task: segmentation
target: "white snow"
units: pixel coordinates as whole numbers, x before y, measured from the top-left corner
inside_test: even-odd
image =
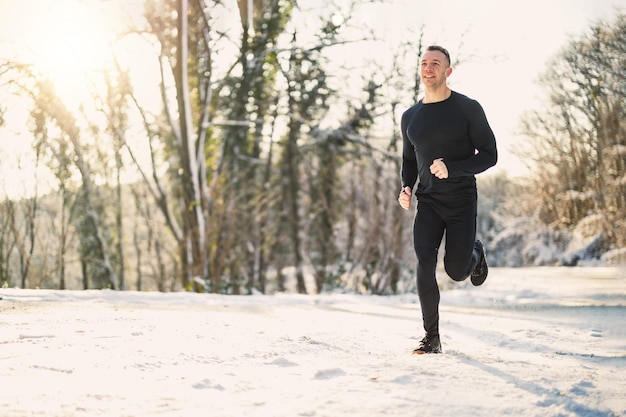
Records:
[[[626,271],[614,268],[546,268],[492,269],[485,286],[455,285],[441,295],[441,326],[443,355],[410,355],[422,335],[419,303],[415,294],[382,297],[347,294],[250,296],[226,296],[202,294],[0,289],[0,415],[4,417],[27,416],[269,416],[361,416],[560,416],[626,416]]]

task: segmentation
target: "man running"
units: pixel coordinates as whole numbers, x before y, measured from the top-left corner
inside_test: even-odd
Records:
[[[417,287],[422,313],[425,336],[413,353],[417,354],[442,352],[439,331],[439,306],[440,296],[436,278],[437,255],[444,233],[446,234],[444,264],[446,273],[455,281],[462,281],[470,277],[473,285],[478,286],[486,280],[488,268],[482,243],[476,239],[477,192],[475,175],[493,166],[497,161],[496,141],[481,105],[476,101],[449,88],[446,81],[452,72],[449,52],[441,46],[434,45],[427,48],[421,59],[420,78],[426,94],[421,100],[403,113],[401,123],[403,142],[402,186],[398,200],[402,208],[409,210],[413,192],[418,201],[413,228],[414,249],[417,256]]]

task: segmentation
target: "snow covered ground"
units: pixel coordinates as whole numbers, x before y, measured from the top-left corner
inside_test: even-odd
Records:
[[[232,296],[96,291],[0,290],[0,415],[4,417],[25,416],[227,416],[232,417],[367,416],[576,416],[593,417],[626,415],[626,271],[612,268],[529,268],[521,269],[493,269],[485,286],[455,285],[441,295],[441,323],[443,355],[410,355],[422,335],[418,299],[413,294],[387,297],[334,294],[318,295]]]

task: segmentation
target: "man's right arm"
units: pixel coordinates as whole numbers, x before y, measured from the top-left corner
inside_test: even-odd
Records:
[[[413,189],[413,187],[417,181],[418,175],[417,162],[414,147],[408,137],[407,130],[412,108],[403,113],[401,120],[401,132],[403,140],[402,161],[402,169],[401,173],[402,189],[406,187]]]
[[[411,108],[403,113],[401,120],[401,131],[403,140],[402,163],[401,180],[402,182],[400,194],[398,200],[401,207],[406,210],[410,209],[412,194],[412,190],[417,180],[418,175],[417,164],[414,146],[409,140],[407,132],[408,123],[410,119]]]

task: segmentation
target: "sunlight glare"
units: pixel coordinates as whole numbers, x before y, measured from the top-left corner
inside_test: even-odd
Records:
[[[104,71],[110,62],[110,43],[115,35],[111,18],[107,18],[107,14],[99,8],[98,3],[72,0],[54,2],[54,5],[39,11],[35,16],[29,42],[32,55],[32,62],[36,70],[54,83],[59,93],[72,102],[76,103],[84,92],[86,83],[92,74]]]

